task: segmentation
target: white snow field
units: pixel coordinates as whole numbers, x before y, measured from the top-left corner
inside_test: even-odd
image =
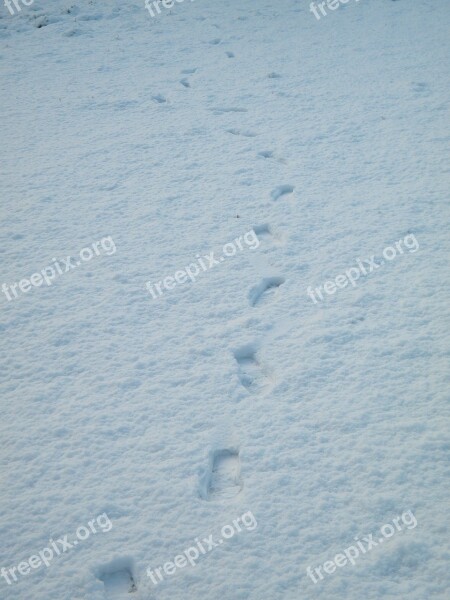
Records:
[[[330,0],[317,20],[308,0],[184,0],[151,15],[143,0],[18,0],[0,5],[1,127],[1,384],[0,599],[6,600],[421,600],[449,598],[448,472],[449,358],[449,68],[449,0]]]

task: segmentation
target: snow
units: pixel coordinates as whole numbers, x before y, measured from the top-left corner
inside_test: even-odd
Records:
[[[305,0],[186,0],[152,18],[141,1],[36,0],[14,15],[0,5],[2,157],[1,283],[13,284],[111,235],[117,252],[100,255],[10,301],[0,293],[2,444],[0,568],[15,567],[65,535],[73,542],[78,528],[106,513],[113,528],[100,531],[10,585],[0,576],[0,598],[8,600],[279,600],[444,599],[449,586],[446,470],[448,397],[448,133],[448,2],[444,0],[353,0],[317,21]],[[383,545],[314,584],[305,571],[322,563],[410,509],[418,527],[399,531]],[[377,271],[315,304],[306,293],[369,257],[413,233],[420,247],[416,253],[404,252]],[[251,510],[258,527],[241,532],[155,586],[147,572],[183,553],[198,538],[220,535],[221,528]],[[261,244],[253,249],[246,246],[199,276],[152,298],[145,283],[159,282],[211,252],[221,257],[223,247],[254,229]]]

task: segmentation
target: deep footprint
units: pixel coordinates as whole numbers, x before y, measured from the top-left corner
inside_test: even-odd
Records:
[[[271,387],[272,381],[259,361],[254,350],[250,347],[246,346],[234,352],[235,358],[239,366],[239,371],[238,375],[241,383],[251,394],[256,394],[267,391]]]
[[[270,277],[268,278],[264,278],[261,283],[251,289],[249,295],[249,299],[250,305],[254,307],[254,306],[267,303],[270,300],[277,294],[279,288],[286,280],[282,277]]]
[[[265,224],[254,226],[253,229],[258,238],[258,239],[262,237],[273,237],[273,233],[271,228],[269,224],[265,223]]]
[[[213,456],[212,467],[208,492],[208,499],[213,500],[227,500],[232,498],[238,494],[242,488],[242,483],[240,477],[240,466],[239,453],[233,450],[225,449],[215,451]]]
[[[124,559],[118,565],[110,565],[109,568],[106,568],[100,578],[104,582],[105,596],[105,600],[126,600],[131,597],[128,595],[137,592],[137,587],[131,571],[131,566],[130,562]]]

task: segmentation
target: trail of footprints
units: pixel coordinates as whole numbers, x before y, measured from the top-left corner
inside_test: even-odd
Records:
[[[213,451],[210,455],[209,464],[201,479],[200,494],[204,500],[214,502],[228,502],[239,494],[243,487],[239,451],[233,448],[222,448]],[[256,347],[248,345],[235,350],[233,354],[238,367],[238,377],[241,384],[251,396],[266,395],[273,388],[274,380],[269,368],[261,362]],[[101,569],[97,578],[104,583],[105,600],[130,600],[139,598],[137,580],[133,574],[135,570],[132,559],[122,558],[113,561]],[[276,299],[285,280],[282,276],[265,277],[249,290],[248,297],[249,305],[253,308],[263,307]],[[280,239],[269,224],[265,223],[253,228],[259,239],[267,238],[276,244]],[[294,193],[294,186],[287,184],[274,187],[270,195],[274,201]],[[248,130],[237,128],[230,128],[225,131],[235,136],[251,138],[258,134]],[[188,75],[194,75],[197,69],[183,69],[180,84],[186,88],[191,87]],[[232,107],[212,109],[215,114],[244,113],[246,109]],[[272,150],[258,152],[258,156],[287,164],[284,159],[275,157]],[[169,102],[163,94],[154,94],[151,99],[156,103],[163,104]],[[221,40],[217,38],[210,41],[212,46],[220,44]],[[276,73],[272,73],[267,76],[273,79],[282,77]],[[227,50],[226,54],[228,58],[234,58],[234,53]]]

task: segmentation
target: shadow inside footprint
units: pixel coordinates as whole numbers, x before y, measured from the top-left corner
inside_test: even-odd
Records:
[[[257,153],[259,154],[258,155],[265,158],[273,158],[274,152],[272,151],[261,151]]]
[[[244,130],[240,130],[235,128],[230,128],[232,129],[228,129],[225,131],[235,136],[252,137],[256,137],[257,134],[251,131]]]
[[[255,394],[267,391],[271,387],[272,381],[259,361],[254,350],[250,346],[246,346],[234,352],[234,356],[239,366],[238,376],[241,383],[251,394]]]
[[[273,200],[277,200],[279,198],[284,195],[293,193],[294,191],[294,186],[290,185],[282,185],[277,187],[271,192],[271,196]]]
[[[269,238],[274,237],[273,234],[272,230],[269,224],[265,223],[263,224],[254,226],[253,229],[258,238],[259,239],[264,237]]]
[[[237,451],[229,449],[223,449],[214,451],[212,458],[212,465],[208,489],[208,499],[213,500],[226,500],[234,497],[242,490],[242,482],[240,478],[240,465],[239,454]]]
[[[272,277],[264,278],[261,283],[251,289],[249,293],[249,299],[250,305],[254,307],[259,304],[264,304],[273,297],[277,293],[278,289],[286,280],[282,277],[276,277]]]
[[[157,94],[152,96],[152,100],[157,103],[162,104],[167,102],[167,101],[166,97],[161,94]]]
[[[132,560],[127,558],[123,558],[112,561],[109,565],[104,567],[99,575],[99,579],[104,582],[105,600],[126,600],[131,597],[128,595],[137,592],[137,586],[134,578],[132,574],[133,567]]]

